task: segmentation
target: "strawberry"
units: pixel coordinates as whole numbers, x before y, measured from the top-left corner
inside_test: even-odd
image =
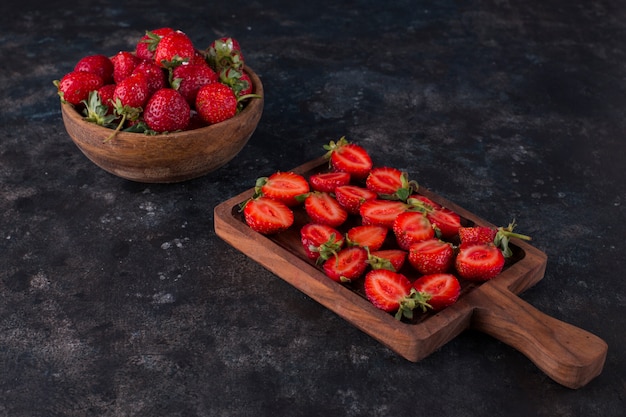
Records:
[[[451,267],[454,261],[454,250],[451,244],[435,238],[414,243],[410,245],[408,256],[409,263],[418,271],[423,275],[447,272]]]
[[[416,182],[408,180],[408,175],[398,169],[384,166],[385,167],[377,167],[372,169],[366,179],[366,187],[370,190],[376,192],[380,198],[394,200],[406,201],[409,196],[415,191],[417,191],[418,186]]]
[[[145,32],[147,33],[143,36],[142,36],[136,46],[135,53],[136,56],[142,59],[149,60],[153,60],[156,47],[162,37],[171,33],[175,32],[175,30],[169,27],[164,27]]]
[[[245,61],[240,45],[236,39],[229,37],[223,37],[213,41],[206,51],[206,58],[211,67],[217,71],[218,73],[227,68],[232,68],[236,70],[240,70],[243,69]]]
[[[387,236],[388,230],[386,227],[374,225],[361,225],[359,226],[354,226],[347,231],[346,236],[347,243],[352,246],[359,246],[367,249],[371,251],[378,251],[383,245]]]
[[[384,249],[370,252],[368,258],[368,263],[372,269],[388,269],[397,272],[403,267],[407,258],[407,252],[400,249]]]
[[[189,123],[190,117],[190,107],[184,97],[175,90],[170,88],[162,88],[154,93],[147,102],[143,114],[143,118],[148,128],[156,132],[172,132],[185,129]]]
[[[309,259],[319,262],[327,260],[341,249],[345,240],[341,232],[327,225],[311,223],[307,223],[300,229],[301,241],[306,254]]]
[[[339,186],[335,188],[334,192],[337,200],[343,208],[351,214],[359,215],[359,209],[362,203],[368,200],[373,200],[377,198],[377,194],[374,192],[358,186],[349,184],[347,185]]]
[[[172,72],[172,84],[173,88],[177,89],[181,95],[183,95],[190,105],[194,105],[198,91],[201,87],[207,84],[213,83],[218,81],[218,76],[208,65],[200,63],[202,64],[195,64],[181,65],[175,68]]]
[[[426,212],[442,208],[442,206],[429,198],[423,195],[419,194],[414,194],[409,197],[410,198],[406,201],[418,210]]]
[[[397,216],[407,210],[407,206],[405,203],[398,201],[374,199],[363,202],[358,210],[363,224],[377,225],[384,226],[390,229],[393,229],[393,224]]]
[[[104,84],[108,84],[113,83],[113,64],[108,56],[98,54],[82,57],[75,66],[73,71],[86,72],[96,74],[102,79]]]
[[[240,70],[237,70],[233,68],[225,68],[220,71],[219,76],[219,81],[228,86],[234,91],[236,96],[239,97],[247,95],[252,94],[253,90],[253,85],[251,80],[248,74]]]
[[[484,226],[463,227],[459,228],[458,232],[461,243],[493,243],[501,249],[505,258],[511,257],[513,255],[509,245],[510,238],[518,238],[524,240],[531,240],[530,236],[514,233],[513,230],[516,226],[515,220],[506,227],[500,227],[496,228]]]
[[[367,268],[367,263],[368,255],[366,250],[357,246],[345,248],[339,251],[335,256],[330,258],[324,262],[323,267],[324,273],[330,278],[335,281],[345,283],[354,281],[362,276]]]
[[[218,82],[205,85],[198,90],[195,103],[195,106],[201,118],[208,124],[214,124],[231,118],[237,114],[237,99],[233,91],[227,86]]]
[[[294,215],[291,209],[281,202],[270,198],[261,196],[262,197],[252,198],[243,203],[243,210],[244,218],[247,225],[253,230],[259,233],[266,235],[274,234],[286,230],[294,224]]]
[[[330,165],[334,171],[339,171],[348,172],[355,179],[365,179],[372,168],[373,163],[369,154],[362,146],[348,142],[345,137],[341,137],[336,143],[332,141],[323,147],[327,152],[324,157],[329,160]]]
[[[439,311],[446,307],[455,303],[460,296],[461,288],[459,281],[454,275],[445,273],[437,273],[422,276],[413,283],[413,288],[417,291],[420,296],[419,298],[424,301],[418,305],[425,311],[428,307],[434,311]]]
[[[92,123],[106,127],[111,128],[115,127],[115,123],[116,116],[112,113],[111,108],[103,104],[100,92],[106,87],[110,86],[115,87],[111,83],[110,85],[101,87],[99,90],[90,91],[88,99],[85,103],[85,110],[82,112],[86,115],[85,120]]]
[[[375,269],[366,274],[364,282],[364,286],[366,298],[377,308],[390,313],[395,313],[395,318],[400,320],[404,317],[411,319],[413,316],[413,310],[418,304],[415,296],[416,292],[412,288],[411,283],[405,275],[386,269]]]
[[[327,193],[314,191],[307,195],[304,201],[304,207],[307,214],[314,223],[326,224],[332,227],[338,227],[346,221],[348,217],[348,213],[341,207],[334,197]]]
[[[485,281],[493,278],[501,272],[504,266],[505,260],[504,256],[499,248],[492,243],[474,244],[461,244],[455,260],[455,268],[458,274],[463,278],[474,281]]]
[[[435,236],[435,232],[430,222],[424,214],[420,212],[406,211],[397,215],[392,225],[392,229],[395,235],[397,243],[401,249],[408,250],[413,243],[433,238]]]
[[[340,186],[344,186],[349,184],[350,180],[350,175],[345,172],[324,172],[320,173],[314,174],[309,177],[309,181],[313,190],[323,192],[334,193],[336,188]]]
[[[99,96],[102,105],[108,106],[108,114],[113,113],[113,98],[114,92],[116,85],[114,84],[107,84],[98,89],[97,92]]]
[[[160,39],[155,48],[153,60],[160,66],[166,68],[175,68],[183,63],[191,61],[194,58],[196,51],[192,41],[186,34],[180,31],[174,31],[174,32],[167,34]]]
[[[145,76],[148,87],[148,92],[149,96],[153,94],[157,91],[168,86],[167,77],[163,69],[157,65],[152,61],[143,60],[133,69],[133,74],[140,72]]]
[[[309,185],[305,178],[301,175],[293,172],[284,172],[278,171],[267,177],[261,177],[256,180],[255,189],[255,194],[264,196],[278,200],[290,207],[300,204],[300,200],[296,198],[309,192]]]
[[[69,103],[75,106],[79,106],[81,102],[87,100],[90,92],[98,89],[104,85],[102,78],[95,74],[87,72],[73,71],[62,77],[60,81],[54,81],[58,93],[62,101]]]
[[[119,83],[132,74],[135,68],[142,60],[130,52],[126,51],[120,51],[110,59],[113,64],[113,77],[115,83]]]
[[[120,102],[121,106],[135,108],[140,108],[145,104],[149,97],[148,83],[145,76],[140,72],[131,75],[120,82],[116,84],[113,96],[113,101],[117,104],[118,100]]]
[[[461,220],[459,215],[451,210],[444,207],[427,212],[427,216],[430,221],[437,230],[440,237],[447,239],[451,238],[458,234],[458,231],[461,226]]]

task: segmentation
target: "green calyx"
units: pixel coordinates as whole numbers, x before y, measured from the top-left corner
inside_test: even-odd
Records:
[[[496,235],[494,239],[494,243],[502,252],[504,257],[508,258],[512,256],[512,252],[509,246],[510,238],[516,238],[527,241],[531,240],[530,236],[512,232],[517,225],[514,220],[506,227],[498,227]]]
[[[396,190],[394,194],[381,194],[379,198],[390,200],[397,200],[401,201],[406,202],[413,193],[417,192],[419,188],[419,184],[414,180],[409,180],[407,172],[403,172],[401,176],[401,187]]]
[[[432,295],[418,291],[414,288],[411,288],[409,295],[403,298],[400,302],[400,306],[398,310],[395,315],[396,320],[401,320],[403,317],[409,319],[413,319],[413,312],[416,308],[420,308],[425,313],[428,309],[432,309],[432,307],[428,302]]]
[[[102,103],[100,96],[96,90],[90,92],[87,100],[83,100],[85,107],[84,111],[86,121],[108,128],[113,128],[116,124],[114,123],[117,117],[116,115],[108,111],[110,110],[108,106]]]

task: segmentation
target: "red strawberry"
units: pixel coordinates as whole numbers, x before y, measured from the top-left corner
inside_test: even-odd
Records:
[[[162,88],[154,93],[147,102],[143,114],[143,119],[149,128],[157,132],[172,132],[185,129],[189,123],[190,117],[190,108],[186,100],[175,90],[168,88]]]
[[[113,83],[113,64],[108,56],[100,54],[87,56],[80,59],[74,68],[74,71],[89,72],[98,75],[102,79],[104,84],[108,84]]]
[[[376,192],[380,198],[405,201],[418,188],[417,183],[408,180],[408,175],[398,169],[389,167],[376,167],[371,170],[366,180],[366,187],[370,190]]]
[[[244,203],[243,212],[246,224],[253,230],[259,233],[266,235],[278,233],[287,229],[293,225],[294,221],[294,215],[291,209],[281,202],[263,196],[251,199]]]
[[[427,216],[430,221],[437,230],[442,238],[449,239],[458,234],[458,231],[461,226],[461,220],[459,215],[451,210],[444,207],[427,212]]]
[[[114,55],[111,59],[114,68],[113,73],[114,82],[119,83],[132,74],[135,68],[142,60],[130,52],[126,51],[121,51]]]
[[[196,51],[192,41],[187,35],[180,31],[175,31],[162,37],[156,46],[154,53],[154,61],[159,65],[165,68],[174,68],[185,62],[190,62],[194,58]]]
[[[140,39],[136,46],[135,54],[138,58],[149,60],[153,60],[154,56],[154,52],[157,45],[163,36],[167,35],[175,31],[174,29],[167,27],[163,27],[151,31],[147,31],[145,35]]]
[[[337,227],[344,223],[348,219],[348,214],[339,204],[334,197],[327,193],[314,191],[314,192],[309,193],[304,202],[304,207],[307,214],[314,223],[326,224],[332,227]]]
[[[219,74],[219,81],[228,86],[233,90],[235,94],[238,98],[253,93],[253,85],[251,79],[248,74],[241,70],[237,70],[233,68],[226,68],[221,70]]]
[[[407,252],[400,249],[385,249],[369,252],[368,263],[373,269],[388,269],[397,272],[403,267],[407,258]]]
[[[300,232],[302,245],[308,258],[318,262],[327,260],[341,249],[344,243],[344,236],[337,230],[327,225],[308,223],[302,227]]]
[[[409,262],[417,271],[424,275],[447,272],[451,267],[454,261],[454,250],[451,244],[435,238],[413,243],[410,247],[408,256]]]
[[[237,114],[237,99],[233,91],[226,85],[217,82],[205,85],[199,89],[196,98],[195,106],[201,118],[209,124],[214,124],[231,118]]]
[[[351,282],[356,280],[362,276],[367,268],[367,261],[368,257],[366,249],[356,246],[341,249],[335,256],[330,258],[324,262],[323,267],[324,273],[333,280],[339,282]]]
[[[392,229],[396,217],[407,210],[407,205],[402,202],[398,201],[374,199],[366,201],[360,206],[359,211],[362,220],[362,224],[379,225]]]
[[[485,226],[463,227],[459,228],[458,232],[461,243],[493,243],[499,248],[500,248],[505,258],[512,256],[512,252],[509,246],[509,242],[511,238],[516,238],[524,240],[531,240],[530,236],[514,233],[513,230],[516,226],[515,220],[506,227],[502,227],[494,228]]]
[[[321,173],[314,174],[309,177],[309,181],[313,190],[323,192],[334,193],[336,188],[340,186],[348,185],[350,181],[350,175],[345,172],[323,172]]]
[[[243,69],[245,61],[240,45],[236,39],[229,37],[223,37],[213,41],[207,49],[206,53],[207,61],[218,73],[227,68],[233,68],[237,70]]]
[[[261,177],[256,180],[255,191],[255,195],[261,195],[278,200],[290,207],[297,206],[301,201],[296,197],[306,194],[310,191],[308,182],[302,175],[291,172],[284,172],[278,171],[267,177]]]
[[[208,65],[200,63],[202,64],[195,64],[181,65],[175,68],[172,73],[172,84],[173,88],[177,89],[181,95],[183,95],[190,105],[194,105],[198,91],[201,87],[207,84],[213,83],[218,81],[218,76]]]
[[[395,313],[395,318],[399,320],[403,317],[412,318],[413,314],[413,310],[417,305],[415,297],[412,291],[412,286],[407,277],[400,273],[384,269],[376,269],[367,273],[365,277],[364,286],[366,298],[377,308],[390,313]]]
[[[162,68],[152,61],[144,60],[138,64],[133,71],[133,74],[140,72],[145,76],[148,86],[149,95],[153,94],[157,91],[168,86],[168,82],[166,74]]]
[[[413,243],[433,238],[435,236],[435,232],[430,222],[424,214],[420,212],[406,211],[405,212],[398,214],[393,223],[392,228],[398,244],[401,249],[408,250]]]
[[[98,89],[97,91],[100,98],[101,104],[108,107],[107,115],[113,113],[113,106],[114,108],[113,99],[114,92],[116,85],[114,84],[107,84]]]
[[[429,198],[424,196],[420,194],[412,194],[407,201],[410,204],[421,211],[428,212],[433,210],[442,208],[442,206]]]
[[[434,311],[438,311],[455,303],[458,299],[460,294],[461,288],[459,281],[454,275],[445,273],[436,273],[422,276],[413,283],[413,288],[420,294],[421,298],[426,303],[419,303],[424,312],[428,306]]]
[[[487,243],[483,244],[461,244],[455,260],[455,268],[459,275],[463,278],[474,281],[485,281],[493,278],[501,272],[504,266],[505,259],[500,249],[492,243]]]
[[[353,143],[349,143],[343,136],[336,143],[332,141],[323,147],[328,152],[324,155],[328,159],[333,170],[347,172],[355,179],[365,179],[372,168],[373,163],[370,156],[366,150],[361,146]]]
[[[113,97],[113,101],[116,102],[119,100],[122,106],[126,106],[134,108],[139,108],[143,106],[149,97],[149,93],[147,81],[145,77],[142,73],[135,73],[116,84]]]
[[[83,100],[87,100],[90,92],[98,89],[104,85],[102,78],[96,74],[78,71],[73,71],[63,76],[60,81],[54,81],[55,86],[57,87],[58,93],[62,101],[69,103],[75,106],[80,105]]]
[[[387,236],[388,230],[386,227],[373,225],[361,225],[359,226],[355,226],[349,229],[346,234],[346,239],[349,245],[367,248],[371,251],[376,251],[380,249],[384,243]]]
[[[334,192],[337,200],[343,208],[351,214],[359,214],[359,209],[362,203],[368,200],[373,200],[377,198],[377,194],[376,193],[361,187],[353,185],[343,185],[335,188]]]

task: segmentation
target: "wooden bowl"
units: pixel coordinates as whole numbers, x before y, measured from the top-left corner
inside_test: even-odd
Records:
[[[202,176],[219,168],[234,158],[246,144],[256,128],[261,117],[264,104],[262,83],[259,78],[250,68],[245,68],[253,83],[254,92],[262,97],[249,100],[245,108],[238,114],[232,118],[216,124],[193,130],[157,135],[146,135],[142,133],[118,132],[111,140],[106,140],[111,134],[113,130],[83,120],[83,116],[68,104],[61,104],[61,108],[64,125],[70,137],[87,158],[104,170],[117,176],[133,181],[151,183],[171,183],[184,181]]]

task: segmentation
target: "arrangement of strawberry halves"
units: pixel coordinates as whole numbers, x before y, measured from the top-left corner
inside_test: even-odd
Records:
[[[248,73],[244,69],[244,56],[237,40],[226,37],[216,39],[205,49],[199,49],[185,33],[166,27],[149,31],[137,40],[135,51],[121,51],[111,57],[102,54],[86,56],[79,60],[73,70],[54,82],[62,102],[71,104],[84,115],[86,120],[114,130],[156,134],[194,129],[218,123],[233,117],[244,108],[248,100],[260,97],[253,92],[253,84]]]
[[[386,166],[375,167],[369,153],[361,146],[347,141],[344,137],[325,146],[328,170],[304,176],[293,172],[277,172],[257,180],[254,195],[241,204],[244,220],[249,227],[258,233],[269,235],[297,230],[305,256],[330,279],[348,286],[359,285],[364,296],[376,307],[392,314],[398,319],[412,319],[415,312],[438,311],[455,303],[460,296],[463,283],[487,281],[499,275],[513,255],[509,242],[511,238],[530,240],[528,236],[512,232],[516,224],[496,228],[477,225],[419,193],[419,185],[401,170]]]

